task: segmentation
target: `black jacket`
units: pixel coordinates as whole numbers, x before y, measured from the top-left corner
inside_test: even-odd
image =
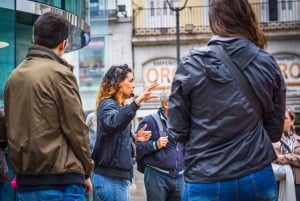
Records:
[[[114,177],[124,179],[130,179],[130,173],[132,169],[133,164],[131,143],[132,141],[131,126],[131,122],[135,115],[138,108],[134,101],[129,105],[123,106],[119,106],[115,100],[111,99],[104,99],[101,103],[97,112],[97,136],[94,149],[92,155],[92,157],[95,163],[95,167],[94,172],[102,175],[110,177]]]
[[[173,80],[172,87],[172,93],[169,100],[168,120],[170,137],[181,141],[186,142],[185,167],[185,181],[205,183],[234,179],[261,169],[271,163],[276,157],[271,143],[279,140],[283,129],[285,105],[285,83],[275,59],[269,54],[258,48],[251,42],[245,39],[220,38],[209,43],[219,43],[229,55],[235,64],[244,69],[243,73],[252,87],[261,104],[261,116],[256,113],[231,74],[227,66],[207,47],[192,50],[189,55],[183,58]]]

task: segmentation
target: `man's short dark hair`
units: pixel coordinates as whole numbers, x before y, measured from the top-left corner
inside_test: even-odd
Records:
[[[70,29],[70,24],[68,20],[64,17],[61,15],[49,12],[42,15],[35,21],[34,26],[34,44],[44,46],[51,49],[57,47],[62,41],[67,39],[69,35]]]

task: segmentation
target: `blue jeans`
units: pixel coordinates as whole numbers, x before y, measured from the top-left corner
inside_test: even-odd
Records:
[[[94,173],[93,178],[94,194],[102,201],[130,201],[130,181],[126,179],[123,179],[108,177]]]
[[[223,201],[277,201],[278,197],[277,187],[274,174],[271,166],[267,167],[251,174],[237,179],[224,181],[220,182],[210,183],[185,183],[184,190],[183,201],[216,201],[214,200]]]
[[[144,177],[144,181],[147,197],[147,201],[181,201],[182,197],[184,180],[183,174],[178,177],[173,177],[168,174],[159,171],[149,167],[145,167]]]
[[[77,185],[73,184],[75,185],[70,185],[65,188],[64,190],[52,189],[43,190],[28,192],[21,192],[17,190],[17,200],[20,201],[48,201],[52,200],[59,201],[84,201],[85,199],[85,187],[82,185]]]

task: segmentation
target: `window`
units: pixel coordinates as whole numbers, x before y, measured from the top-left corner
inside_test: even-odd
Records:
[[[99,37],[97,38],[92,38],[90,42],[86,47],[81,50],[80,49],[79,64],[79,81],[80,87],[98,87],[101,80],[104,75],[105,66],[104,62],[105,52],[105,41],[104,37]]]
[[[163,4],[163,14],[166,15],[167,15],[168,6],[166,1],[164,1]]]
[[[155,16],[154,2],[152,0],[150,3],[150,11],[151,9],[150,14],[151,16]]]

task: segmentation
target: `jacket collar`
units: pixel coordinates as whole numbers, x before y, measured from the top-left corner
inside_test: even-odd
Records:
[[[28,52],[26,56],[26,59],[28,59],[32,57],[36,57],[49,58],[53,60],[55,60],[59,63],[67,67],[72,71],[73,71],[74,67],[66,61],[57,55],[55,52],[48,48],[43,46],[37,45],[33,45],[29,47]]]
[[[212,43],[216,41],[227,42],[236,40],[238,38],[226,37],[228,36],[213,35],[210,39],[208,43],[208,46],[211,42]]]
[[[230,57],[234,63],[242,69],[242,71],[245,70],[254,59],[257,55],[259,51],[259,48],[253,43],[249,40],[244,38],[236,38],[223,36],[215,35],[214,36],[213,35],[208,43],[208,45],[214,44],[218,44],[221,45]]]
[[[165,117],[165,114],[164,116],[162,108],[161,106],[158,110],[158,112],[157,112],[161,120],[166,124],[167,122],[167,117]]]

